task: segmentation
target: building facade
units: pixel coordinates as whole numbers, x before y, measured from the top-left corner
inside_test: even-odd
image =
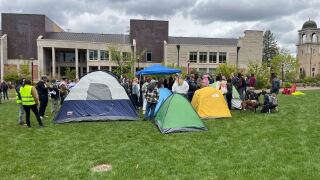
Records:
[[[307,76],[311,77],[315,77],[320,71],[320,44],[319,42],[320,30],[317,26],[316,22],[309,20],[303,24],[302,29],[298,31],[299,37],[299,39],[297,45],[297,59],[299,60],[300,64],[300,73],[304,73]]]
[[[136,55],[141,52],[146,52],[139,61],[135,63],[134,67],[141,68],[149,66],[153,64],[178,65],[190,69],[195,69],[201,72],[214,72],[219,65],[224,63],[233,64],[240,68],[246,68],[250,61],[262,63],[263,35],[263,31],[247,30],[244,32],[244,36],[237,39],[231,38],[212,38],[190,37],[179,37],[169,36],[169,25],[168,21],[151,20],[130,20],[130,34],[109,34],[87,33],[78,33],[66,32],[51,20],[44,15],[22,14],[2,14],[2,26],[0,46],[1,58],[1,78],[8,68],[13,65],[18,71],[20,63],[26,63],[33,64],[34,74],[33,78],[37,79],[42,75],[46,75],[52,78],[59,78],[64,75],[64,71],[68,68],[74,69],[78,78],[91,71],[102,69],[111,71],[118,65],[111,60],[110,47],[116,47],[121,53],[123,57],[129,54]]]

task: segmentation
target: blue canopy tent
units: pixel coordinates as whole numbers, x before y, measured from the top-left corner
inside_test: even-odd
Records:
[[[166,74],[170,74],[181,73],[181,70],[179,69],[170,68],[160,65],[156,64],[158,65],[153,65],[145,68],[142,70],[136,72],[136,75],[140,75],[138,76],[145,75],[149,75]]]

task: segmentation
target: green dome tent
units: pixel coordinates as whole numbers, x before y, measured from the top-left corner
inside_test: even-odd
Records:
[[[177,94],[174,94],[167,98],[167,99],[164,103],[160,108],[156,116],[155,121],[156,124],[162,133],[186,132],[191,131],[200,131],[207,130],[203,123],[187,99],[181,95]]]

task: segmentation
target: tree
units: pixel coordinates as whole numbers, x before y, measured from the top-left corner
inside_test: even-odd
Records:
[[[76,73],[75,69],[70,70],[72,69],[69,67],[67,68],[66,68],[64,72],[65,76],[69,79],[75,79],[76,77]]]
[[[278,77],[282,78],[282,71],[284,74],[284,80],[289,81],[295,81],[299,76],[299,62],[296,58],[292,56],[288,50],[284,49],[282,49],[280,53],[280,54],[277,55],[271,60],[272,72],[276,73],[278,76]]]
[[[23,61],[23,64],[20,64],[19,76],[22,78],[31,79],[31,73],[29,64],[25,61]]]
[[[221,73],[222,74],[227,78],[231,78],[231,74],[234,73],[238,72],[237,71],[237,69],[235,65],[227,64],[220,64],[216,70],[216,73],[219,74]]]
[[[263,36],[263,63],[267,63],[269,65],[270,62],[272,58],[279,54],[279,50],[276,39],[273,33],[269,30],[266,30]]]
[[[250,74],[254,74],[256,78],[256,87],[259,88],[266,88],[268,85],[269,80],[270,76],[269,70],[266,63],[260,64],[256,62],[250,62],[248,66],[247,73]]]

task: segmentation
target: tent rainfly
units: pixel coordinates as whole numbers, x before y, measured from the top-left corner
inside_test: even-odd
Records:
[[[60,110],[54,120],[54,123],[78,122],[83,121],[94,121],[117,120],[138,120],[138,116],[133,105],[130,100],[123,87],[119,83],[116,78],[109,74],[105,72],[101,71],[97,71],[88,74],[82,78],[76,86],[72,88],[70,92],[64,101]]]
[[[142,70],[136,72],[136,75],[148,75],[165,74],[170,74],[181,73],[181,70],[179,69],[170,68],[160,65],[156,64],[158,65],[153,65],[145,68]]]

